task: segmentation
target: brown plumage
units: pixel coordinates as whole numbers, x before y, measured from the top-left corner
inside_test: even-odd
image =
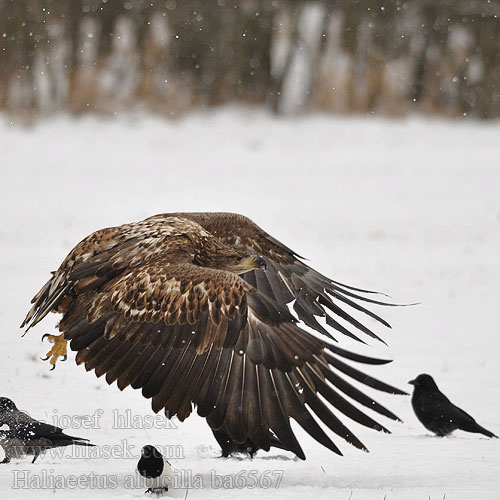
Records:
[[[73,249],[47,283],[33,299],[33,306],[22,325],[34,326],[52,311],[64,314],[58,327],[77,354],[76,361],[122,389],[130,385],[152,400],[152,408],[183,420],[192,412],[193,404],[214,430],[224,427],[235,443],[244,443],[248,438],[259,448],[269,451],[271,430],[283,444],[301,458],[305,456],[290,425],[290,418],[294,419],[315,439],[334,452],[341,454],[317,420],[358,448],[366,449],[335,414],[340,412],[357,422],[380,431],[388,431],[346,399],[343,395],[395,421],[396,416],[349,383],[345,375],[378,390],[396,394],[404,393],[359,371],[343,362],[340,357],[367,364],[382,364],[386,362],[349,352],[321,340],[300,328],[286,305],[294,300],[293,308],[300,321],[326,335],[332,336],[315,318],[325,316],[327,324],[345,335],[360,340],[356,334],[338,321],[335,316],[374,339],[378,336],[340,307],[347,305],[388,326],[386,322],[358,302],[384,303],[368,297],[372,292],[347,286],[326,278],[299,260],[299,256],[242,215],[223,213],[178,213],[157,215],[140,222],[97,231],[86,238]]]

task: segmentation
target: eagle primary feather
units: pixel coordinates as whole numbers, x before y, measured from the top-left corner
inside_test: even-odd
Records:
[[[182,420],[188,417],[194,404],[213,429],[225,428],[230,438],[238,444],[250,440],[259,448],[269,451],[271,430],[286,448],[305,458],[289,422],[291,417],[320,443],[336,453],[340,453],[317,420],[358,448],[366,449],[336,415],[329,405],[358,423],[377,430],[388,431],[347,400],[344,395],[378,413],[395,420],[395,415],[348,382],[346,376],[379,390],[395,394],[403,392],[368,376],[341,361],[339,357],[367,364],[380,364],[384,361],[358,355],[326,343],[300,328],[286,305],[291,302],[299,320],[323,334],[332,336],[316,319],[324,316],[327,324],[345,335],[362,340],[333,317],[338,317],[359,331],[373,338],[379,337],[344,310],[340,304],[347,305],[388,326],[385,321],[356,301],[379,304],[384,303],[369,297],[373,292],[344,285],[323,276],[302,262],[297,254],[266,233],[245,216],[223,213],[176,213],[153,216],[143,221],[98,231],[87,237],[72,250],[49,281],[33,299],[33,306],[22,325],[34,326],[52,311],[64,314],[58,327],[77,354],[76,361],[122,389],[130,385],[151,399],[154,412],[163,409],[169,417],[176,415]]]

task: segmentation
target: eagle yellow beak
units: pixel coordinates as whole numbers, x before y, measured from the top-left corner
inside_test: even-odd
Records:
[[[261,268],[266,269],[267,267],[265,260],[261,256],[256,255],[245,258],[242,258],[237,267],[245,271],[253,269]]]

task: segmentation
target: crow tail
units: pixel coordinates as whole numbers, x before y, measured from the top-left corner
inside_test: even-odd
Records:
[[[499,438],[495,434],[476,423],[474,421],[474,424],[467,427],[465,430],[469,432],[478,433],[482,434],[490,438]]]
[[[499,437],[486,429],[478,425],[478,430],[476,431],[488,437],[493,438],[491,437],[497,438]]]

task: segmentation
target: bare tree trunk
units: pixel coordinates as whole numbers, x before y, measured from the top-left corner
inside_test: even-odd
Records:
[[[105,110],[129,108],[137,102],[167,113],[177,113],[194,106],[211,106],[235,100],[266,104],[276,111],[287,109],[297,111],[324,108],[334,111],[395,113],[408,109],[487,118],[500,116],[500,50],[500,6],[488,1],[416,0],[402,7],[400,3],[381,0],[218,0],[106,0],[0,0],[0,109],[23,110],[27,114],[62,107],[73,110]],[[169,27],[165,42],[159,43],[152,34],[152,19],[163,19]],[[125,48],[115,33],[128,19],[129,45]],[[462,46],[458,32],[470,38],[470,46]],[[292,93],[290,85],[294,78],[298,82]],[[310,12],[320,13],[308,20]],[[61,40],[59,28],[65,33]]]

